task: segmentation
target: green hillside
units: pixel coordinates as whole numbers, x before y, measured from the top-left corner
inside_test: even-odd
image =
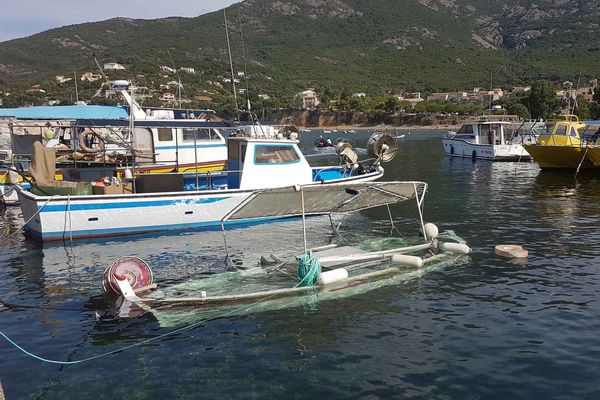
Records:
[[[597,76],[600,69],[600,2],[596,0],[504,0],[248,0],[227,8],[235,70],[244,71],[241,34],[243,30],[250,90],[253,97],[260,92],[269,93],[274,105],[302,89],[313,87],[330,96],[338,96],[343,92],[364,91],[370,94],[398,93],[402,91],[462,90],[478,86],[488,86],[491,74],[496,86],[527,83],[537,79],[584,81]],[[205,93],[220,102],[230,93],[231,88],[212,85],[206,81],[221,82],[230,75],[222,11],[193,18],[173,18],[154,20],[115,19],[54,29],[26,38],[0,43],[0,90],[17,96],[34,84],[40,84],[46,92],[45,96],[66,100],[73,96],[73,82],[58,84],[53,79],[56,74],[72,76],[73,72],[96,71],[92,52],[101,63],[115,61],[126,65],[128,70],[111,73],[109,77],[134,80],[160,97],[159,85],[178,78],[174,76],[161,76],[159,65],[196,68],[197,74],[180,74],[186,98]],[[100,86],[98,82],[81,84],[82,98],[91,97]]]

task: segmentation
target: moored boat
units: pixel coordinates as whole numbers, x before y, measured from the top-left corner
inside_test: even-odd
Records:
[[[509,161],[528,160],[530,156],[521,144],[512,142],[512,138],[508,135],[507,128],[511,123],[505,121],[484,120],[465,124],[456,132],[448,132],[442,136],[442,141],[445,152],[449,156],[498,161]]]
[[[312,185],[259,191],[227,215],[227,220],[283,216],[301,216],[304,222],[306,216],[318,214],[323,215],[344,214],[413,200],[417,206],[420,237],[389,238],[384,242],[349,243],[338,240],[323,246],[307,249],[307,227],[303,221],[304,255],[297,257],[273,256],[269,258],[261,257],[261,262],[232,272],[225,272],[205,278],[192,280],[156,290],[151,269],[144,261],[134,257],[125,257],[118,260],[106,269],[103,282],[106,293],[121,295],[117,300],[118,317],[133,317],[146,313],[153,315],[162,326],[182,325],[204,317],[239,314],[298,306],[308,301],[326,301],[365,293],[383,286],[396,284],[421,276],[427,271],[457,262],[472,250],[453,232],[440,232],[434,224],[423,222],[423,205],[427,186],[425,182],[398,181],[316,186]]]
[[[396,152],[395,139],[385,136],[372,140],[371,153],[377,159],[367,162],[357,162],[357,156],[347,148],[340,154],[342,166],[311,167],[298,147],[297,133],[291,132],[285,136],[281,133],[271,136],[258,136],[258,132],[271,132],[249,126],[227,139],[228,155],[228,168],[223,171],[187,174],[178,173],[138,175],[132,182],[119,183],[98,189],[97,194],[78,196],[50,195],[37,195],[23,188],[17,189],[25,222],[25,231],[43,241],[76,238],[125,235],[179,229],[218,227],[226,214],[250,197],[256,190],[297,185],[318,185],[334,183],[352,183],[376,180],[384,174],[380,163],[390,160]],[[245,223],[245,220],[230,223]]]
[[[578,117],[574,115],[561,115],[554,123],[548,122],[546,133],[539,135],[537,143],[528,144],[524,144],[525,148],[542,169],[582,169],[597,168],[589,158],[592,153],[588,147],[587,141],[582,139],[589,126],[586,122],[580,121]]]

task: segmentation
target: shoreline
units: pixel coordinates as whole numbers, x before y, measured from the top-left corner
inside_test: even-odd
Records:
[[[397,126],[385,125],[389,128],[404,132],[408,131],[423,132],[434,132],[454,130],[459,129],[461,125],[438,125],[416,126]],[[371,132],[376,130],[381,125],[373,126],[349,126],[345,125],[343,126],[310,127],[304,127],[300,126],[299,128],[314,131],[326,131],[324,130],[332,131],[336,130],[338,134],[341,131],[346,131],[346,133],[355,133],[348,131],[353,130],[357,132]]]

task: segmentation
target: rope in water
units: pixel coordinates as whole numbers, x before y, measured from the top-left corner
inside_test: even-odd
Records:
[[[51,195],[48,199],[34,214],[21,225],[19,229],[18,229],[12,233],[5,236],[6,240],[7,239],[11,238],[21,231],[22,227],[23,228],[37,216],[42,212],[42,211],[48,204],[56,195]]]
[[[73,365],[91,361],[149,343],[153,341],[185,331],[190,330],[204,323],[225,317],[234,313],[248,309],[277,295],[273,294],[248,305],[235,308],[220,315],[204,319],[195,323],[174,330],[158,336],[154,337],[126,346],[104,353],[78,360],[68,361],[48,359],[35,354],[22,347],[2,331],[0,331],[0,335],[12,345],[25,354],[39,361],[52,364],[65,365]],[[305,259],[304,263],[300,262],[299,264],[307,265],[308,269],[303,277],[299,277],[300,281],[293,288],[301,286],[310,286],[316,284],[316,279],[320,272],[320,264],[317,258],[311,251],[307,254],[303,255],[300,260]],[[314,283],[308,285],[309,279],[311,283],[314,278]]]
[[[298,273],[299,285],[306,286],[313,286],[317,284],[317,280],[321,272],[321,265],[319,260],[312,251],[309,251],[299,258]]]

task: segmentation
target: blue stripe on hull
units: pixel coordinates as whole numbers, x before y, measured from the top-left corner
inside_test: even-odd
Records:
[[[111,209],[118,209],[163,206],[175,206],[185,204],[185,205],[204,204],[212,203],[224,200],[230,197],[214,197],[216,198],[193,199],[171,200],[144,201],[128,202],[99,203],[81,204],[69,204],[69,210],[72,211],[94,210]],[[48,205],[43,208],[42,212],[67,212],[67,204],[64,205]],[[117,200],[127,200],[125,199],[114,199]],[[43,206],[39,206],[40,211]]]
[[[24,231],[28,234],[38,239],[45,241],[61,240],[68,237],[79,238],[108,237],[112,236],[135,235],[154,232],[175,230],[190,229],[216,230],[221,228],[221,220],[203,222],[166,225],[147,226],[132,228],[117,228],[99,229],[71,231],[47,232],[43,234],[28,227],[24,227]],[[229,221],[225,222],[225,226],[239,226],[269,222],[280,219],[297,218],[297,217],[270,217],[248,220],[243,220]]]
[[[175,150],[179,149],[210,148],[221,147],[226,148],[226,145],[222,143],[217,143],[219,144],[199,144],[195,146],[194,145],[190,145],[168,146],[156,146],[155,149],[158,150]]]

